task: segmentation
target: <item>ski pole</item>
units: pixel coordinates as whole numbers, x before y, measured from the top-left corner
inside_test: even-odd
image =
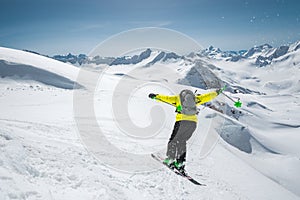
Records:
[[[239,97],[237,101],[236,101],[224,93],[222,91],[222,94],[233,102],[234,102],[234,106],[238,108],[242,106],[242,102],[241,102]]]
[[[239,97],[237,101],[236,101],[232,98],[224,93],[223,92],[226,88],[227,85],[225,83],[225,85],[221,90],[221,94],[222,94],[229,99],[234,103],[234,106],[238,108],[242,106],[242,102],[241,102]]]
[[[230,100],[235,103],[236,101],[226,94],[222,92],[222,94]]]

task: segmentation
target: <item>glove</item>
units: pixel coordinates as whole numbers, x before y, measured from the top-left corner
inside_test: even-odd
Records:
[[[223,85],[225,86],[221,88],[216,90],[217,95],[221,94],[225,89],[226,89],[227,85]]]
[[[223,89],[221,88],[216,90],[217,95],[221,94],[223,91]]]
[[[149,98],[153,99],[158,95],[156,94],[150,93],[148,96]]]

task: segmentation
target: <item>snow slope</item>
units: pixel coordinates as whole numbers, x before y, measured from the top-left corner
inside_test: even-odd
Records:
[[[263,153],[256,149],[249,155],[237,154],[251,165],[275,181],[292,191],[299,196],[299,181],[300,175],[296,172],[300,169],[299,156],[300,149],[298,143],[300,139],[299,131],[300,125],[300,118],[298,112],[299,108],[300,86],[300,65],[299,61],[300,55],[300,51],[292,51],[285,55],[288,59],[284,59],[279,62],[273,61],[273,63],[264,68],[259,68],[253,67],[251,59],[237,62],[229,62],[218,60],[206,60],[211,64],[216,65],[219,69],[217,73],[224,80],[231,84],[231,86],[238,88],[246,88],[252,91],[259,91],[261,94],[256,93],[231,95],[240,97],[244,103],[244,110],[247,115],[241,116],[240,121],[249,131],[252,137],[270,151]]]
[[[191,175],[200,181],[206,183],[207,187],[198,187],[172,173],[159,165],[152,171],[137,173],[125,173],[107,166],[104,159],[117,160],[118,156],[102,150],[103,159],[97,159],[86,149],[78,133],[73,114],[73,90],[65,86],[67,80],[75,82],[78,75],[78,69],[71,66],[26,52],[1,48],[0,54],[3,65],[0,71],[5,77],[0,79],[0,199],[199,199],[299,199],[299,180],[298,176],[299,156],[296,142],[299,138],[296,133],[299,128],[284,125],[297,125],[298,116],[294,110],[299,106],[298,93],[286,97],[287,92],[297,89],[294,85],[281,90],[284,94],[278,94],[264,85],[269,81],[261,70],[257,89],[254,81],[242,78],[249,75],[246,68],[231,69],[224,63],[213,63],[221,69],[213,72],[233,86],[247,87],[253,91],[261,89],[269,95],[262,96],[255,93],[241,95],[246,108],[242,111],[250,113],[240,118],[240,122],[228,123],[233,118],[223,116],[210,109],[202,109],[197,130],[188,145],[188,159],[187,168]],[[108,140],[117,147],[128,152],[144,154],[160,150],[166,145],[173,126],[175,114],[174,109],[166,105],[161,105],[168,117],[161,133],[146,140],[140,140],[123,134],[116,122],[115,116],[112,111],[112,98],[124,96],[129,92],[124,90],[114,95],[120,81],[134,85],[144,83],[144,87],[136,87],[128,105],[131,120],[136,124],[143,126],[149,124],[151,109],[158,104],[147,97],[149,92],[170,92],[164,85],[170,85],[176,93],[187,86],[177,84],[178,79],[183,79],[194,66],[193,62],[178,61],[166,63],[160,62],[146,68],[141,64],[127,66],[123,65],[113,66],[103,73],[95,92],[94,102],[96,117]],[[247,153],[236,147],[241,140],[227,140],[221,137],[207,156],[202,153],[203,138],[208,133],[217,138],[221,129],[233,139],[237,139],[238,129],[245,125],[251,139],[242,137],[243,142],[251,141],[252,153]],[[77,90],[83,99],[92,91],[88,81],[79,83],[85,87]],[[29,75],[25,80],[17,69],[10,70],[17,62]],[[35,77],[40,75],[42,69],[44,77],[50,76],[52,81],[45,83]],[[87,128],[92,126],[91,117],[82,112]],[[100,72],[89,72],[90,82]],[[128,161],[119,164],[135,167],[136,163]],[[289,103],[291,111],[282,113],[285,109],[284,103]],[[148,159],[149,165],[156,165],[155,161]],[[275,107],[278,102],[282,103],[281,107]],[[56,85],[57,81],[63,81],[63,84]],[[289,133],[292,137],[286,137],[285,132]],[[265,105],[269,110],[263,108],[259,105]],[[27,65],[35,69],[30,71]],[[260,146],[269,147],[269,151]],[[156,53],[148,58],[155,58]],[[223,101],[221,96],[216,100]],[[291,70],[286,73],[298,72]],[[288,141],[282,141],[283,136]],[[287,167],[284,171],[280,167]],[[51,77],[53,73],[58,76]],[[266,129],[261,128],[264,124]],[[135,73],[130,73],[135,69]],[[272,130],[272,135],[268,134]]]
[[[11,79],[32,80],[57,87],[69,89],[73,89],[76,79],[79,69],[71,65],[62,63],[46,57],[34,54],[28,52],[15,50],[6,48],[0,47],[0,76],[3,78],[8,77],[14,77]]]

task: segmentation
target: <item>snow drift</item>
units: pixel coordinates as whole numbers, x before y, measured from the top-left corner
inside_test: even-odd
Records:
[[[29,81],[34,81],[59,88],[68,89],[78,88],[83,87],[76,83],[77,74],[79,70],[75,67],[71,65],[59,62],[55,60],[46,57],[31,53],[22,51],[5,48],[0,47],[0,77],[14,80],[16,79],[20,81],[24,80]]]

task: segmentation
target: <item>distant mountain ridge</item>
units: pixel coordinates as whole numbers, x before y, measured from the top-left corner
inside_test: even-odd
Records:
[[[248,50],[230,51],[223,51],[219,48],[211,46],[203,50],[197,52],[193,52],[185,56],[177,54],[173,52],[167,52],[161,51],[146,65],[151,65],[157,62],[165,62],[171,59],[175,60],[182,59],[187,59],[195,57],[207,57],[211,59],[222,60],[227,61],[236,62],[247,59],[251,59],[254,65],[259,67],[263,67],[271,64],[275,60],[282,57],[282,60],[287,59],[286,57],[288,53],[296,51],[300,49],[300,40],[290,45],[283,45],[275,48],[268,44],[265,44],[253,47]],[[136,64],[148,58],[156,51],[149,48],[138,54],[132,56],[112,57],[101,57],[100,55],[92,57],[90,57],[84,54],[74,55],[70,53],[66,55],[55,55],[51,57],[44,54],[44,56],[49,57],[62,62],[66,63],[70,63],[74,65],[79,66],[86,64],[106,64],[111,66],[116,65],[121,65]],[[34,51],[27,50],[23,50],[35,54],[42,55]]]
[[[184,57],[185,56],[180,56],[173,52],[156,51],[149,48],[136,55],[131,56],[113,57],[103,57],[99,56],[89,57],[88,56],[84,54],[74,55],[70,53],[66,55],[56,55],[52,57],[50,57],[54,59],[62,62],[69,63],[80,66],[80,65],[87,64],[95,64],[97,65],[102,64],[106,64],[111,66],[116,65],[123,65],[136,64],[150,57],[153,53],[157,53],[159,54],[153,58],[149,63],[146,63],[149,65],[154,64],[157,62],[166,62],[167,60],[174,59],[174,60],[179,59],[183,59]],[[38,54],[38,53],[27,50],[23,50],[25,51],[33,53]]]
[[[77,56],[70,53],[64,56],[65,55],[56,55],[52,57],[53,59],[64,62],[68,62],[72,64],[74,64],[78,63],[80,65],[84,63],[85,63],[86,59],[88,58],[85,54],[81,54],[77,55]]]
[[[300,49],[300,41],[298,41],[294,43],[289,45],[283,45],[276,48],[275,48],[268,44],[265,44],[248,49],[250,50],[232,51],[223,51],[218,48],[217,48],[210,46],[210,47],[206,49],[196,53],[196,55],[201,57],[205,56],[212,59],[229,61],[236,62],[242,60],[248,59],[253,60],[253,64],[259,67],[263,67],[268,65],[270,64],[275,60],[281,58],[281,60],[283,60],[288,59],[289,55],[288,54],[296,51]]]

